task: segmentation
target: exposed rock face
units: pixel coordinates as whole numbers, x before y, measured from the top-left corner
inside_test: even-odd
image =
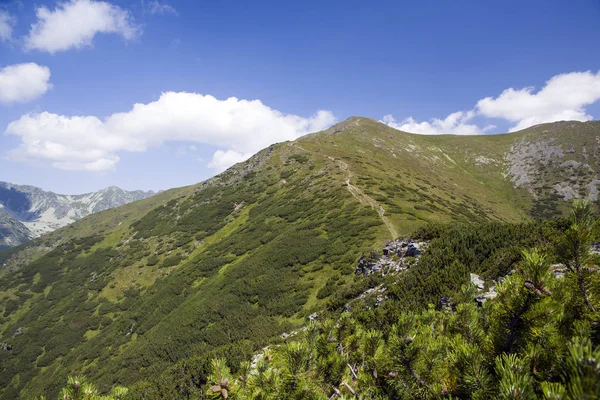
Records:
[[[496,287],[492,286],[488,292],[485,292],[480,294],[475,297],[475,301],[480,305],[481,305],[486,302],[485,301],[489,300],[493,300],[497,296]]]
[[[473,285],[477,287],[478,290],[483,290],[485,286],[485,284],[484,280],[479,277],[478,275],[471,273],[470,276],[470,280]]]
[[[369,257],[361,256],[358,262],[355,272],[365,276],[376,273],[380,273],[383,275],[400,272],[409,268],[415,263],[422,253],[427,247],[429,243],[423,242],[410,241],[402,239],[398,239],[387,243],[380,253],[372,252]]]
[[[523,139],[512,146],[510,150],[506,155],[506,160],[509,162],[508,173],[515,187],[526,186],[529,191],[533,193],[531,184],[535,182],[539,166],[562,160],[564,153],[560,146],[553,145],[554,139],[543,140],[532,142],[528,142]]]
[[[24,224],[14,217],[0,204],[0,248],[14,246],[24,242],[30,239],[30,231]]]
[[[516,188],[523,187],[537,200],[544,200],[548,203],[557,198],[566,201],[581,198],[587,198],[594,201],[598,200],[600,180],[600,165],[599,140],[597,128],[589,124],[563,122],[539,127],[537,131],[525,136],[513,144],[505,155],[506,167],[506,175]],[[569,137],[565,137],[564,131],[569,131]]]
[[[383,302],[387,297],[385,294],[387,288],[382,285],[373,288],[371,288],[362,293],[357,299],[361,299],[371,295],[376,295],[376,300],[375,307],[377,307],[383,303]]]
[[[589,192],[589,196],[590,200],[595,201],[597,201],[599,197],[598,198],[599,191],[598,187],[600,184],[600,180],[598,179],[593,179],[590,183],[585,186]]]
[[[62,195],[46,191],[33,186],[15,185],[0,181],[0,247],[14,246],[69,224],[88,215],[149,197],[156,193],[149,191],[127,191],[113,186],[91,193],[79,195]]]
[[[368,257],[363,254],[359,259],[355,272],[356,274],[366,276],[373,274],[380,274],[383,276],[390,274],[395,274],[406,270],[415,265],[422,254],[428,246],[428,242],[419,242],[402,239],[397,239],[388,242],[380,252],[373,251]],[[376,308],[383,303],[387,297],[386,293],[387,288],[380,284],[379,286],[368,289],[357,297],[351,302],[345,305],[345,310],[350,311],[352,304],[355,300],[370,298],[374,300],[371,305]]]
[[[485,301],[494,299],[497,295],[496,287],[492,285],[487,292],[480,293],[474,297],[474,300],[481,306]],[[482,278],[475,274],[471,273],[470,276],[470,282],[476,287],[479,292],[483,291],[485,287],[485,282]]]
[[[575,191],[581,186],[577,185],[571,187],[568,182],[562,182],[554,185],[553,188],[559,196],[561,196],[565,201],[569,201],[574,199],[579,198],[579,194]]]

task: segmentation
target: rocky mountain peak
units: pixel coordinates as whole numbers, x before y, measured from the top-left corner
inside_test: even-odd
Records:
[[[115,186],[111,186],[98,191],[79,195],[63,195],[41,189],[33,186],[12,184],[7,182],[0,182],[0,207],[2,214],[0,221],[0,247],[16,245],[69,224],[88,215],[149,197],[156,193],[150,191],[127,191]]]

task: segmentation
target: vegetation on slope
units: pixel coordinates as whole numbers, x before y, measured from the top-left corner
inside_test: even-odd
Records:
[[[498,297],[478,307],[473,299],[476,288],[465,283],[458,291],[444,284],[439,287],[444,295],[452,293],[452,299],[435,305],[398,307],[400,299],[393,297],[376,308],[364,300],[337,317],[310,322],[305,328],[279,344],[269,346],[250,361],[240,363],[233,374],[224,358],[201,363],[196,359],[180,362],[164,375],[164,379],[139,383],[129,390],[125,398],[304,399],[358,398],[363,399],[434,399],[438,398],[569,399],[597,398],[600,393],[600,313],[597,256],[590,254],[593,218],[588,204],[578,202],[568,223],[539,224],[537,246],[516,254],[516,271],[498,283]],[[497,271],[486,246],[495,252],[509,249],[506,242],[492,244],[487,241],[494,238],[518,239],[527,225],[508,227],[499,226],[491,236],[489,227],[471,227],[466,229],[489,235],[469,245],[461,238],[453,240],[453,227],[437,227],[430,231],[432,250],[452,250],[480,257],[472,266],[478,265],[493,276]],[[551,267],[551,261],[560,261],[566,269],[564,278],[557,278]],[[391,287],[408,285],[402,274],[385,283]],[[433,287],[424,282],[418,289],[430,296]],[[463,275],[456,261],[449,269],[459,278]],[[427,275],[427,267],[416,266],[419,275]],[[508,260],[503,267],[511,267]]]
[[[292,325],[298,325],[317,303],[316,293],[329,274],[350,274],[355,254],[371,246],[381,226],[375,211],[356,203],[343,185],[330,186],[324,171],[312,174],[318,163],[286,158],[281,161],[271,158],[275,165],[266,165],[261,176],[249,172],[229,188],[208,187],[187,197],[171,201],[155,209],[126,229],[111,234],[70,241],[0,281],[6,301],[2,316],[2,336],[14,349],[2,361],[1,386],[6,388],[4,396],[19,390],[26,397],[59,391],[59,377],[75,369],[96,378],[102,388],[118,380],[128,383],[156,374],[180,359],[212,351],[241,361]],[[282,170],[292,172],[285,180],[281,179]]]
[[[193,191],[196,186],[188,186],[164,191],[144,200],[133,202],[120,207],[107,210],[93,214],[68,226],[16,247],[0,251],[0,276],[18,269],[39,258],[58,246],[59,244],[86,237],[109,234],[138,220],[154,208],[167,202],[172,199],[183,196]]]

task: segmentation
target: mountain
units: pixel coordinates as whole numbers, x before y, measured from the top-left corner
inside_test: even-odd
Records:
[[[283,333],[299,328],[308,316],[323,309],[334,292],[357,297],[354,272],[360,255],[382,247],[390,239],[408,235],[432,222],[523,222],[565,214],[573,197],[597,200],[600,168],[600,122],[563,122],[540,125],[519,132],[489,136],[423,136],[402,132],[367,118],[353,117],[328,129],[290,142],[275,144],[212,179],[190,187],[172,190],[137,202],[92,215],[0,255],[0,342],[10,344],[12,351],[0,353],[0,396],[31,398],[43,393],[55,395],[68,374],[85,373],[103,388],[154,378],[181,361],[184,369],[211,356],[226,357],[231,365],[237,365]],[[494,263],[511,258],[506,253]]]
[[[13,246],[25,242],[30,239],[30,231],[23,223],[14,217],[2,207],[0,207],[0,237],[2,238],[0,242],[0,248],[7,246]]]
[[[17,245],[67,225],[88,215],[149,197],[155,195],[153,191],[126,191],[117,187],[113,186],[91,193],[79,195],[60,195],[32,186],[16,185],[0,181],[0,247]]]

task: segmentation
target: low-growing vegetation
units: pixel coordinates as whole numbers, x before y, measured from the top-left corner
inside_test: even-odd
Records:
[[[363,399],[432,399],[453,398],[476,399],[588,399],[596,398],[600,392],[600,278],[598,274],[598,256],[589,252],[594,236],[594,221],[589,204],[577,202],[570,219],[546,223],[460,227],[464,235],[457,235],[457,226],[432,225],[415,233],[432,241],[428,250],[413,269],[387,280],[380,277],[357,278],[362,290],[369,286],[385,284],[390,297],[378,307],[368,298],[350,302],[341,313],[330,313],[310,322],[302,329],[259,352],[251,359],[236,363],[226,354],[210,359],[208,355],[197,356],[178,362],[156,379],[139,382],[129,388],[125,398],[306,399],[358,398]],[[471,268],[496,281],[497,297],[478,305],[473,300],[478,290],[468,282],[457,287],[462,275]],[[432,267],[445,264],[438,258],[442,252],[455,259],[446,268],[451,279],[427,282]],[[416,302],[403,300],[401,287],[416,288]],[[334,287],[339,279],[333,276],[324,287]],[[557,275],[552,262],[559,262],[562,275]],[[507,258],[506,253],[520,247],[524,249]],[[426,304],[428,297],[442,301]]]

